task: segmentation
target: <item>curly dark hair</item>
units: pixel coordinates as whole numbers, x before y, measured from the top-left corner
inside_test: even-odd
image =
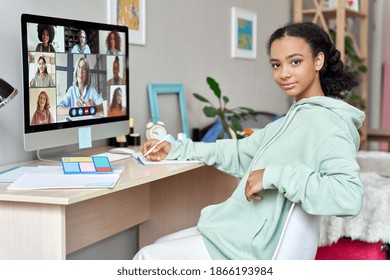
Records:
[[[345,68],[343,63],[340,58],[340,52],[336,48],[329,35],[317,24],[310,22],[302,22],[300,23],[290,23],[278,29],[271,35],[267,45],[267,52],[269,56],[272,43],[276,40],[281,39],[287,36],[303,38],[311,49],[313,58],[317,56],[320,52],[324,53],[324,64],[320,72],[320,83],[325,96],[337,97],[342,99],[346,98],[342,92],[346,90],[349,91],[353,88],[359,85],[357,73],[348,71]]]
[[[115,39],[115,49],[119,51],[121,50],[121,39],[119,33],[115,31],[111,31],[108,35],[106,39],[106,45],[109,50],[110,46],[110,38],[111,34],[113,34]]]
[[[49,38],[49,43],[52,43],[54,39],[55,35],[55,31],[53,26],[51,25],[42,24],[38,24],[37,28],[38,36],[38,37],[41,42],[43,41],[42,38],[43,31],[46,30],[48,31],[50,39]]]

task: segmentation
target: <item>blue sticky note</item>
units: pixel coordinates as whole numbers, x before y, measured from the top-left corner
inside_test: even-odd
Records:
[[[77,162],[63,162],[63,167],[64,173],[79,173],[80,171],[79,163]]]
[[[79,148],[79,149],[90,148],[92,147],[92,140],[91,127],[82,127],[78,130]]]

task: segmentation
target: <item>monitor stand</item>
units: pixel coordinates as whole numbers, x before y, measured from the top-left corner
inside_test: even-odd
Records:
[[[42,150],[37,150],[37,157],[40,161],[53,162],[61,162],[61,158],[64,156],[68,156],[70,152],[71,153],[76,151],[68,152],[65,148],[65,146],[61,147],[57,147],[43,150],[48,154],[44,156],[41,154]],[[78,144],[78,148],[75,149],[75,151],[90,148],[92,148],[92,137],[91,128],[92,127],[88,126],[86,127],[82,127],[78,128]]]
[[[59,148],[54,148],[41,150],[37,150],[37,159],[43,162],[54,162],[58,163],[61,162],[61,158],[66,155],[70,153],[66,151],[65,151],[64,147],[57,147]]]
[[[38,150],[36,151],[38,160],[45,162],[51,162],[60,163],[62,158],[62,157],[73,156],[90,156],[96,153],[96,149],[98,150],[97,152],[100,153],[105,152],[108,145],[107,139],[103,139],[94,141],[92,147],[81,147],[77,144],[68,145],[64,146]]]

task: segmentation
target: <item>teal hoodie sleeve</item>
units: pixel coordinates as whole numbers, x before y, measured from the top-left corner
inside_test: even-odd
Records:
[[[267,132],[265,128],[255,132],[249,137],[240,140],[232,139],[226,139],[218,140],[213,143],[197,142],[193,142],[189,139],[173,142],[171,146],[171,150],[167,156],[167,159],[177,159],[181,160],[194,159],[199,160],[208,165],[213,165],[220,170],[230,175],[237,177],[242,177],[249,167],[256,152],[261,145]]]
[[[358,214],[362,205],[363,191],[363,187],[360,180],[359,169],[356,159],[356,148],[351,142],[350,137],[344,132],[338,132],[331,135],[324,139],[317,150],[317,154],[313,156],[313,163],[314,169],[302,164],[294,164],[281,166],[275,165],[266,166],[263,181],[263,189],[276,189],[292,202],[297,203],[301,203],[303,209],[310,214],[319,215],[332,215],[348,217],[352,217]]]

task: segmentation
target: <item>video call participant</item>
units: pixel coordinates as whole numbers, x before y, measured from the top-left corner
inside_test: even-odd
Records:
[[[40,56],[38,60],[38,68],[36,73],[34,77],[31,81],[30,83],[30,87],[53,87],[56,85],[55,84],[52,78],[48,72],[47,69],[46,58],[45,60],[44,56]]]
[[[53,26],[52,25],[48,25],[38,24],[37,28],[38,36],[39,39],[42,43],[37,44],[36,49],[35,51],[40,52],[55,52],[55,49],[52,43],[54,39],[55,35],[55,31]]]
[[[89,84],[91,84],[90,73],[90,69],[89,64],[86,58],[81,57],[76,64],[74,71],[74,80],[73,84],[67,91],[67,92],[63,98],[59,103],[57,107],[57,113],[60,115],[68,115],[69,111],[68,107],[82,107],[95,106],[98,113],[103,110],[103,99],[94,87]]]
[[[121,55],[121,39],[118,32],[114,31],[111,31],[108,35],[106,41],[107,50],[106,53],[108,55]]]
[[[117,87],[114,91],[114,92],[111,104],[109,107],[108,112],[108,116],[124,116],[126,113],[125,109],[126,109],[122,104],[122,92],[121,88]]]
[[[112,78],[107,81],[107,85],[122,85],[126,84],[126,81],[122,78],[119,76],[120,66],[119,58],[120,57],[116,56],[114,61],[113,64],[113,78]]]
[[[74,45],[71,52],[74,53],[78,53],[91,54],[90,48],[88,44],[87,43],[86,33],[84,30],[80,30],[79,33],[79,44]]]
[[[31,122],[31,125],[36,125],[49,124],[54,122],[53,116],[52,115],[50,111],[50,103],[48,95],[45,91],[41,91],[38,97],[37,102],[37,108],[33,115]]]

